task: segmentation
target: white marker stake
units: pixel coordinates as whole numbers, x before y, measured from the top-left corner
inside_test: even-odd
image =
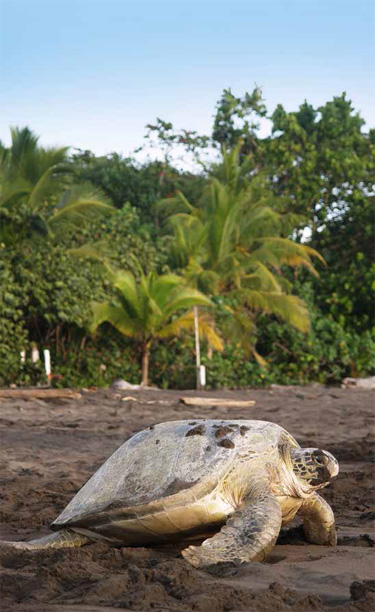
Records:
[[[47,379],[50,380],[51,378],[51,367],[50,350],[48,349],[44,349],[43,354],[44,352],[45,373],[46,371]]]
[[[31,353],[31,355],[32,363],[36,363],[38,362],[40,358],[39,351],[37,347],[33,347]]]
[[[203,389],[205,387],[206,383],[206,368],[204,365],[200,365],[199,372],[200,385]]]

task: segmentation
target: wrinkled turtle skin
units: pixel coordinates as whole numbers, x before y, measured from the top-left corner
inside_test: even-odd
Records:
[[[338,472],[338,462],[329,452],[318,449],[301,449],[295,439],[285,430],[276,424],[254,420],[198,420],[163,423],[140,432],[128,440],[109,458],[76,495],[51,526],[56,533],[28,543],[11,543],[18,548],[36,548],[78,546],[94,541],[105,541],[114,546],[140,546],[208,536],[200,546],[189,546],[181,553],[193,566],[202,568],[222,564],[234,564],[262,560],[275,544],[281,527],[290,522],[298,511],[304,518],[304,529],[307,540],[313,543],[331,545],[337,543],[333,511],[316,491],[327,485]]]

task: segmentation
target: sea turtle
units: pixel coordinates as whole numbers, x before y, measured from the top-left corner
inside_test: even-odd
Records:
[[[56,533],[29,542],[7,543],[18,548],[32,549],[74,547],[96,541],[104,541],[115,546],[135,546],[207,537],[201,545],[190,545],[181,552],[195,568],[263,560],[276,542],[281,526],[290,522],[297,512],[303,516],[305,536],[310,543],[325,545],[336,545],[336,532],[333,512],[328,503],[315,492],[327,485],[338,472],[338,462],[329,452],[314,448],[302,448],[286,430],[276,424],[258,420],[203,420],[177,421],[158,424],[138,433],[125,442],[102,466],[83,487],[53,523],[51,527]]]

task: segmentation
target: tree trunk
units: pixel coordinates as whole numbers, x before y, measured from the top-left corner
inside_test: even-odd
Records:
[[[142,378],[141,385],[143,386],[147,386],[149,381],[148,379],[149,373],[149,365],[150,347],[149,343],[146,343],[143,348],[142,357]]]

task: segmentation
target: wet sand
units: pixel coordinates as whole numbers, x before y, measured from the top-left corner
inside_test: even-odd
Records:
[[[8,399],[1,402],[1,540],[23,540],[47,535],[49,525],[103,461],[131,435],[153,424],[169,420],[206,418],[261,419],[276,422],[291,432],[302,446],[319,446],[332,452],[340,462],[340,475],[322,494],[332,506],[336,516],[339,540],[337,548],[329,548],[306,544],[298,520],[282,532],[277,544],[266,562],[253,564],[230,576],[215,576],[194,569],[184,560],[176,548],[135,548],[113,549],[99,543],[74,550],[1,552],[1,609],[35,612],[103,612],[116,609],[220,612],[243,610],[260,611],[369,611],[375,608],[373,579],[375,575],[374,537],[375,519],[374,440],[374,392],[318,387],[264,390],[206,392],[202,395],[256,400],[255,406],[244,408],[189,407],[179,403],[180,395],[194,395],[195,392],[160,391],[120,392],[105,390],[84,392],[79,400],[32,400]]]

